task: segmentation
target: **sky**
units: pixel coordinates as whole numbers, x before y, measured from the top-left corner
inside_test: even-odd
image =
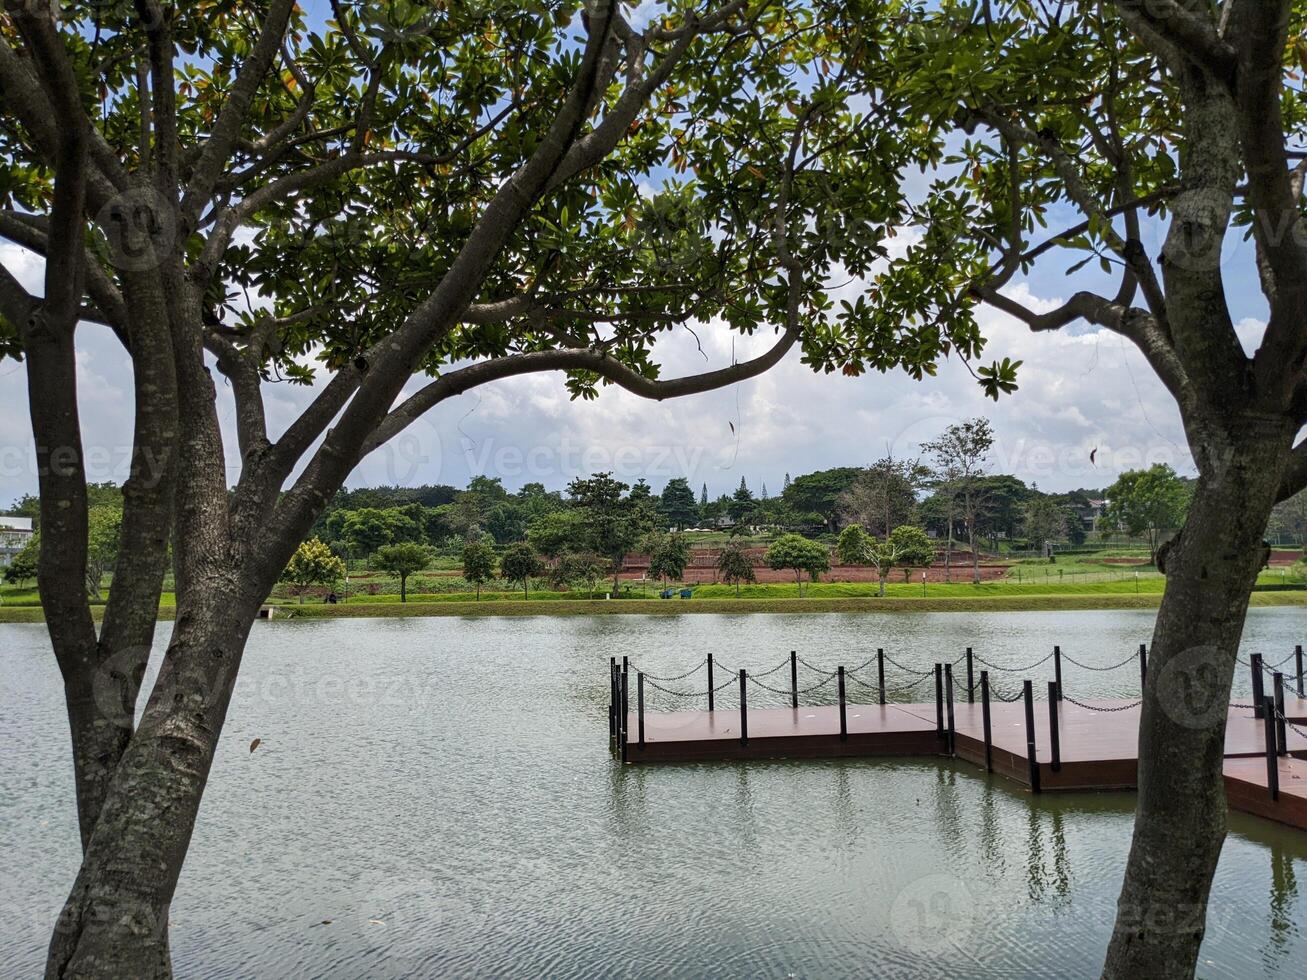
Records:
[[[348,481],[348,486],[440,484],[465,485],[472,475],[499,477],[510,490],[532,481],[560,490],[574,477],[610,470],[627,483],[643,477],[657,490],[673,477],[687,477],[697,493],[705,483],[711,496],[731,492],[743,478],[754,492],[779,493],[785,477],[836,466],[864,466],[882,457],[916,458],[922,443],[957,421],[981,415],[991,420],[998,439],[988,464],[993,472],[1011,473],[1045,491],[1106,487],[1123,471],[1162,461],[1187,474],[1194,472],[1174,402],[1134,347],[1113,333],[1080,325],[1037,335],[1003,314],[983,308],[979,315],[988,344],[983,358],[1020,358],[1019,391],[993,403],[955,357],[942,362],[938,376],[918,382],[899,371],[853,378],[813,373],[793,350],[772,372],[717,392],[655,404],[609,386],[592,402],[570,402],[556,373],[501,381],[443,403],[390,444],[364,460]],[[132,418],[131,365],[107,330],[83,324],[77,340],[81,413],[90,479],[120,482],[126,477]],[[0,451],[0,506],[37,488],[23,367],[11,360],[0,365]],[[725,366],[733,358],[746,359],[775,341],[770,332],[746,339],[711,325],[698,331],[704,351],[685,333],[660,346],[665,378]],[[1071,292],[1060,265],[1049,265],[1008,292],[1038,309],[1049,309]],[[276,384],[267,389],[269,425],[279,433],[311,398],[311,389]],[[1246,263],[1240,246],[1228,260],[1233,305],[1255,309],[1255,287],[1240,270]],[[40,260],[0,244],[0,259],[39,290]],[[228,447],[236,445],[231,402],[219,375],[221,413]],[[1240,323],[1240,336],[1253,350],[1265,324],[1251,314]],[[229,460],[233,480],[237,473],[233,448]]]
[[[988,342],[980,363],[1007,357],[1020,361],[1019,390],[996,403],[986,398],[965,366],[955,358],[943,360],[937,376],[918,382],[899,371],[853,378],[812,373],[794,350],[767,375],[715,392],[659,404],[608,386],[594,402],[570,402],[557,373],[499,381],[443,403],[391,443],[364,460],[347,482],[348,487],[445,483],[463,487],[473,475],[499,477],[510,490],[534,481],[559,490],[576,477],[607,470],[628,483],[644,477],[657,491],[670,479],[682,476],[714,497],[745,483],[755,492],[779,493],[786,476],[837,466],[865,466],[882,457],[917,458],[921,444],[954,423],[981,415],[991,420],[997,439],[988,467],[1049,491],[1106,487],[1122,472],[1161,461],[1188,475],[1194,470],[1175,404],[1136,349],[1117,335],[1081,324],[1037,336],[1007,316],[983,307],[978,315]],[[121,482],[127,474],[132,418],[131,370],[125,354],[104,328],[83,324],[77,338],[81,414],[90,480]],[[22,364],[0,360],[0,507],[38,488]],[[664,378],[700,372],[755,355],[776,340],[769,331],[746,339],[712,323],[675,334],[657,348]],[[1255,349],[1264,327],[1264,313],[1249,246],[1236,230],[1229,237],[1224,266],[1228,296],[1246,349]],[[1091,269],[1068,279],[1056,254],[1006,290],[1032,307],[1048,310],[1085,285],[1112,291]],[[312,389],[283,384],[267,388],[269,426],[274,434],[284,429],[312,397]],[[0,258],[33,292],[40,292],[40,259],[0,241]],[[217,375],[231,478],[238,476],[232,402]],[[1150,225],[1144,244],[1156,257],[1164,229]]]

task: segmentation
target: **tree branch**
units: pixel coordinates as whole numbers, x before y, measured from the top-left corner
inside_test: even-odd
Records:
[[[251,53],[242,66],[195,167],[181,205],[182,214],[192,228],[230,159],[256,93],[279,52],[296,0],[272,0],[258,38]]]
[[[590,371],[640,397],[659,401],[706,392],[760,375],[777,364],[798,341],[798,329],[786,329],[776,344],[759,357],[718,370],[670,380],[649,379],[621,363],[606,353],[590,349],[568,349],[525,353],[482,362],[448,372],[418,391],[391,412],[362,447],[360,456],[365,456],[396,436],[432,407],[452,397],[490,382],[527,374],[558,371]]]

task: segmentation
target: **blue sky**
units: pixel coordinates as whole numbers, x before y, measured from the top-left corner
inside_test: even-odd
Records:
[[[442,404],[393,443],[362,462],[348,485],[443,483],[462,485],[473,475],[499,476],[510,489],[534,480],[559,489],[575,476],[610,469],[629,482],[644,477],[657,489],[672,477],[684,477],[716,496],[737,486],[742,476],[752,488],[778,492],[785,476],[833,466],[864,465],[884,455],[916,456],[920,443],[956,421],[981,414],[992,420],[998,439],[990,466],[1053,491],[1108,485],[1122,471],[1161,460],[1188,474],[1193,470],[1174,403],[1136,350],[1118,336],[1077,323],[1058,333],[1034,335],[1010,319],[985,309],[980,317],[989,341],[984,357],[1021,359],[1020,391],[995,403],[987,399],[957,359],[944,361],[937,377],[916,383],[899,372],[858,378],[813,374],[793,351],[779,367],[760,378],[695,398],[657,404],[608,388],[596,403],[569,402],[557,374],[502,381]],[[130,444],[132,401],[128,360],[104,329],[84,325],[78,337],[82,416],[91,479],[124,480]],[[0,507],[37,487],[22,365],[0,361],[0,400],[15,408],[0,417]],[[706,324],[695,332],[672,335],[659,349],[666,377],[716,368],[757,353],[773,340],[770,333],[746,339]],[[1230,234],[1224,264],[1228,297],[1246,347],[1255,348],[1266,316],[1249,245],[1238,228]],[[1079,288],[1114,289],[1096,270],[1065,276],[1075,257],[1054,253],[1007,291],[1033,305],[1050,308]],[[312,395],[307,389],[280,384],[267,391],[269,423],[274,433],[287,426]],[[34,289],[39,289],[40,261],[0,243],[0,257]],[[235,477],[233,409],[224,391],[221,407]],[[1151,222],[1143,243],[1155,258],[1165,229]],[[856,282],[836,291],[842,294],[861,288]],[[326,4],[310,3],[311,16]]]

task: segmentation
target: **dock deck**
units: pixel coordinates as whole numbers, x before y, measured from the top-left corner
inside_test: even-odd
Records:
[[[974,703],[967,699],[966,686],[955,687],[950,673],[941,674],[936,702],[865,704],[846,701],[842,676],[838,703],[792,707],[725,707],[710,711],[645,711],[629,702],[622,725],[620,672],[614,667],[612,739],[624,762],[638,764],[862,757],[955,757],[1037,792],[1135,789],[1141,701],[1055,699],[1056,686],[1049,684],[1050,701],[1033,701],[1031,684],[1015,700],[987,698],[977,689]],[[1230,705],[1226,717],[1225,780],[1230,807],[1307,830],[1307,736],[1298,725],[1307,721],[1307,701],[1284,691],[1283,724],[1274,725],[1268,753],[1267,723],[1246,704]],[[1263,702],[1274,712],[1270,697]]]

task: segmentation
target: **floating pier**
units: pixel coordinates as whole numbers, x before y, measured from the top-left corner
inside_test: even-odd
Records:
[[[1073,699],[1062,689],[1062,660],[1095,671],[1136,670],[1141,690],[1147,680],[1147,650],[1142,644],[1137,654],[1106,668],[1065,659],[1059,647],[1038,663],[1015,669],[988,663],[969,650],[955,661],[919,671],[895,662],[881,651],[858,667],[824,670],[791,653],[787,660],[766,671],[724,670],[709,656],[693,669],[673,677],[656,677],[614,658],[610,662],[610,745],[625,763],[640,764],[857,757],[946,757],[964,760],[1033,791],[1133,790],[1137,785],[1137,746],[1142,700]],[[1307,730],[1302,650],[1299,646],[1283,666],[1294,660],[1294,674],[1279,674],[1255,654],[1245,665],[1252,671],[1253,699],[1226,705],[1225,782],[1230,807],[1307,830]],[[1008,675],[1043,666],[1051,661],[1054,678],[1045,682],[1022,680],[1020,689],[1006,695],[990,682],[990,668]],[[704,704],[708,710],[646,711],[646,686],[675,700]],[[788,707],[749,707],[749,692],[783,698]],[[803,704],[818,689],[835,703]],[[800,687],[800,666],[820,679]],[[886,665],[900,679],[887,686]],[[733,706],[717,706],[725,693]]]

